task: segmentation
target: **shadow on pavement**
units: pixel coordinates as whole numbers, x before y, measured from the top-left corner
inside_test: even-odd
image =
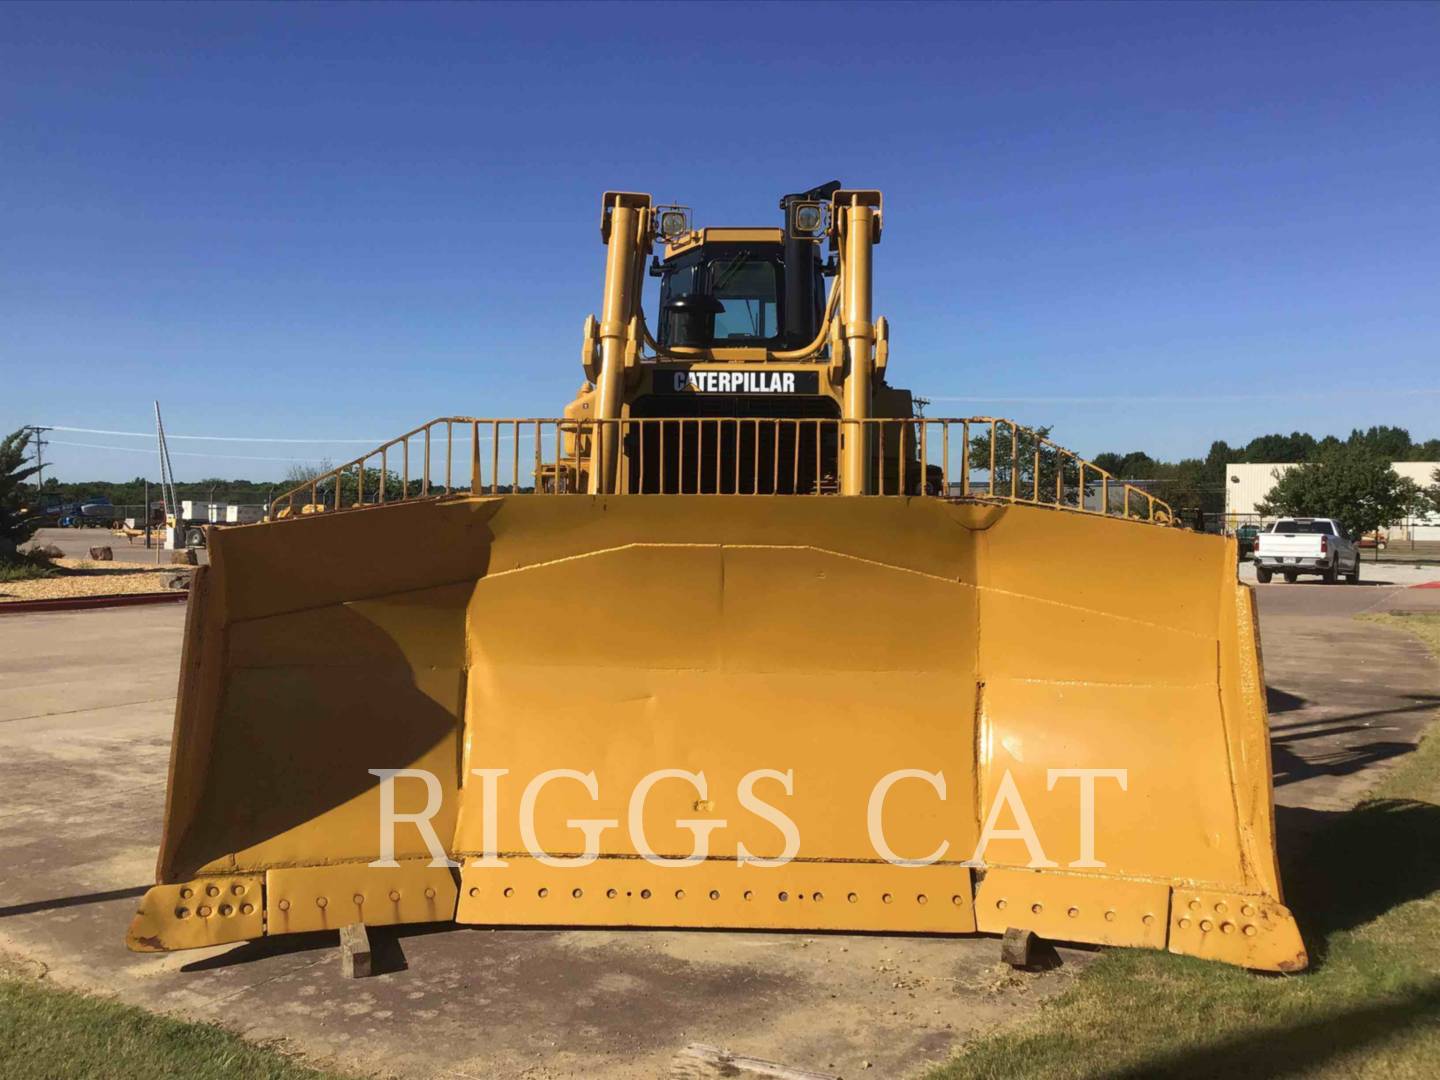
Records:
[[[0,918],[12,917],[39,912],[142,896],[147,890],[149,886],[141,886],[23,903],[6,907],[0,907]]]
[[[1276,788],[1307,780],[1317,776],[1347,776],[1375,764],[1413,751],[1416,747],[1413,743],[1390,740],[1376,740],[1356,746],[1349,746],[1307,756],[1300,755],[1283,741],[1277,739],[1272,742],[1273,783]],[[1340,732],[1370,730],[1363,727],[1341,728]],[[1323,731],[1307,737],[1324,737],[1333,732]]]
[[[1318,577],[1310,576],[1302,577],[1293,582],[1284,581],[1277,572],[1274,580],[1269,583],[1255,583],[1257,588],[1272,588],[1281,586],[1302,585],[1322,586],[1328,588],[1342,587],[1351,588],[1358,586],[1385,587],[1397,586],[1396,582],[1388,580],[1371,579],[1364,577],[1364,570],[1362,566],[1362,577],[1360,581],[1355,583],[1338,583],[1333,586],[1327,584]]]
[[[1319,776],[1345,776],[1382,761],[1414,751],[1416,743],[1393,738],[1393,729],[1377,722],[1387,718],[1435,710],[1440,704],[1440,696],[1429,694],[1407,694],[1403,699],[1410,703],[1378,709],[1357,711],[1312,720],[1273,724],[1271,728],[1273,782],[1276,788]],[[1279,702],[1270,711],[1283,713],[1304,705],[1304,699],[1267,687],[1267,697]],[[1335,740],[1333,744],[1315,744],[1315,740]]]
[[[338,949],[338,931],[317,931],[309,933],[280,935],[243,943],[221,954],[198,959],[182,966],[181,970],[187,972],[209,971],[252,963],[266,958]],[[407,970],[408,963],[401,943],[401,939],[443,933],[464,933],[466,928],[447,922],[439,923],[382,927],[367,927],[372,953],[372,975],[383,975]]]
[[[242,943],[219,955],[207,956],[183,965],[180,970],[186,972],[202,972],[246,964],[271,957],[304,953],[327,948],[336,950],[338,943],[338,931],[318,931],[310,933],[279,935]]]
[[[1275,687],[1266,685],[1266,700],[1267,710],[1271,716],[1301,708],[1307,704],[1306,699]]]

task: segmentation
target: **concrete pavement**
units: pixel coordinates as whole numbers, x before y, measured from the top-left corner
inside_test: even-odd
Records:
[[[1434,569],[1381,565],[1375,578],[1364,573],[1359,586],[1274,582],[1256,586],[1270,714],[1276,804],[1323,810],[1343,810],[1352,805],[1413,747],[1440,705],[1440,685],[1430,654],[1422,642],[1402,632],[1354,618],[1357,614],[1403,610],[1440,610],[1440,590],[1412,587],[1440,576]]]

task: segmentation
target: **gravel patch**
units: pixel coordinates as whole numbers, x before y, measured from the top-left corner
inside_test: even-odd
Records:
[[[165,583],[178,573],[189,573],[190,567],[173,565],[139,566],[134,564],[104,563],[63,557],[53,562],[61,573],[51,577],[15,582],[0,582],[0,604],[9,602],[123,594],[160,593],[171,591]]]

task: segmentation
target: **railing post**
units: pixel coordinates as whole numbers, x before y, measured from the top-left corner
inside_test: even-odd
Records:
[[[990,423],[989,458],[988,495],[993,498],[997,495],[996,472],[996,458],[998,435],[998,422],[992,419]]]
[[[928,494],[927,488],[928,480],[928,458],[927,435],[927,422],[923,417],[918,420],[919,428],[919,490],[922,495]]]
[[[942,496],[948,498],[950,494],[950,479],[949,475],[950,459],[950,448],[949,444],[950,422],[947,420],[942,422]]]
[[[1010,422],[1012,437],[1011,446],[1010,485],[1010,495],[1012,502],[1018,498],[1018,431],[1015,424]]]
[[[471,470],[472,468],[471,489],[471,494],[480,494],[481,487],[479,446],[478,441],[478,432],[479,424],[478,420],[472,422]]]
[[[962,497],[968,497],[970,493],[970,465],[969,461],[970,443],[970,426],[968,421],[962,421],[962,432],[963,436],[961,452],[961,485]]]
[[[491,494],[498,494],[498,473],[499,461],[498,430],[499,420],[491,420],[492,453],[491,488]]]

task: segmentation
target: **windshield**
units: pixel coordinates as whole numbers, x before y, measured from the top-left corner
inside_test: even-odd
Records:
[[[711,294],[724,308],[715,315],[714,338],[718,344],[737,339],[754,341],[775,337],[778,332],[778,267],[774,262],[755,258],[749,252],[740,252],[732,257],[716,259],[710,265]]]
[[[660,292],[660,344],[665,345],[751,347],[774,347],[782,340],[783,268],[778,252],[732,245],[708,245],[702,250],[681,255],[666,265]]]
[[[1273,531],[1277,533],[1292,533],[1334,535],[1333,528],[1329,521],[1298,521],[1286,519],[1277,522]]]

